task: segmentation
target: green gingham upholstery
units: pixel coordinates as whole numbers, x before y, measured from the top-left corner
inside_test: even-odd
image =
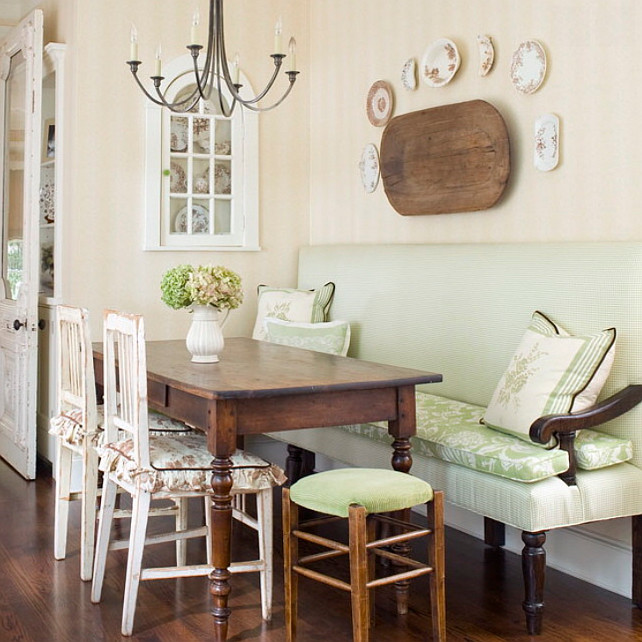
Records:
[[[443,382],[425,387],[428,393],[486,407],[535,309],[560,322],[571,334],[582,334],[609,327],[617,328],[618,342],[614,363],[599,399],[609,396],[630,384],[642,382],[642,243],[628,242],[588,243],[445,244],[441,245],[347,245],[302,247],[299,259],[299,288],[308,288],[332,279],[336,286],[330,318],[350,320],[352,332],[349,356],[443,373]],[[414,451],[412,473],[444,492],[447,500],[457,506],[531,532],[642,513],[642,406],[598,428],[600,433],[632,442],[632,460],[596,470],[577,470],[577,486],[568,486],[556,476],[528,484],[480,471]],[[276,433],[277,438],[354,466],[390,468],[391,445],[337,428]]]
[[[293,502],[306,508],[335,516],[348,517],[350,504],[363,506],[368,514],[395,511],[415,506],[432,500],[433,492],[429,484],[411,475],[386,469],[355,468],[326,471],[307,476],[293,484],[290,489],[290,497]]]

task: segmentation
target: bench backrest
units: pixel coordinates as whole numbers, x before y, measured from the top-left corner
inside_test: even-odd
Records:
[[[535,309],[541,311],[573,334],[588,333],[614,326],[618,333],[615,362],[601,399],[632,383],[642,383],[642,243],[610,243],[379,245],[343,245],[302,247],[299,259],[299,288],[312,288],[331,280],[337,285],[329,317],[351,321],[352,338],[349,356],[443,373],[444,383],[430,385],[429,392],[468,402],[486,406]],[[634,463],[642,468],[642,407],[637,408],[600,428],[607,432],[634,440]]]

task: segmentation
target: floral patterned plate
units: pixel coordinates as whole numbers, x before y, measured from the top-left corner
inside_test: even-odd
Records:
[[[545,51],[541,44],[535,40],[523,41],[514,53],[512,59],[510,71],[511,80],[514,86],[520,93],[527,94],[534,93],[541,85],[545,77],[547,64]]]
[[[409,58],[406,62],[403,67],[401,77],[402,86],[408,91],[412,91],[417,88],[416,67],[417,67],[416,62],[414,58]]]
[[[453,77],[459,68],[460,62],[460,58],[458,50],[454,42],[448,39],[443,38],[434,41],[426,50],[423,56],[420,67],[420,74],[426,84],[432,87],[441,87],[447,84]]]
[[[209,214],[207,209],[201,205],[195,203],[192,207],[192,234],[209,234]],[[187,206],[184,206],[177,214],[174,224],[174,231],[178,233],[188,233]]]
[[[170,164],[170,191],[174,193],[183,193],[187,192],[187,185],[185,171],[183,167],[178,163],[172,161]]]
[[[393,94],[392,89],[388,82],[380,80],[372,84],[367,97],[366,109],[368,118],[371,124],[378,127],[385,126],[391,118],[393,109]]]
[[[550,112],[539,117],[535,123],[535,137],[534,160],[535,167],[541,171],[549,171],[553,169],[557,166],[559,159],[559,118]]]
[[[367,144],[363,150],[359,166],[361,174],[361,179],[366,193],[372,193],[376,188],[379,182],[380,172],[379,156],[377,148],[374,144]]]
[[[483,77],[487,75],[491,69],[494,61],[494,48],[490,36],[482,35],[478,35],[477,40],[480,60],[479,63],[479,75]]]

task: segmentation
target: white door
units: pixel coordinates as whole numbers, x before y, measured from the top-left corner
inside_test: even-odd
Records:
[[[0,337],[0,456],[27,479],[35,479],[36,459],[36,422],[39,261],[39,191],[41,148],[42,29],[43,11],[36,10],[21,22],[0,44],[0,176],[2,188],[0,195],[1,226]]]

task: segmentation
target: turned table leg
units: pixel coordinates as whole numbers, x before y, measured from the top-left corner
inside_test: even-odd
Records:
[[[230,493],[233,481],[230,471],[231,462],[229,458],[215,457],[213,465],[214,469],[212,476],[213,499],[212,504],[212,528],[215,535],[212,539],[213,569],[209,575],[210,585],[210,592],[213,604],[212,613],[214,620],[214,641],[221,642],[227,639],[228,623],[230,612],[228,605],[228,600],[231,588],[229,581],[231,574],[229,570],[232,520],[232,499]]]

